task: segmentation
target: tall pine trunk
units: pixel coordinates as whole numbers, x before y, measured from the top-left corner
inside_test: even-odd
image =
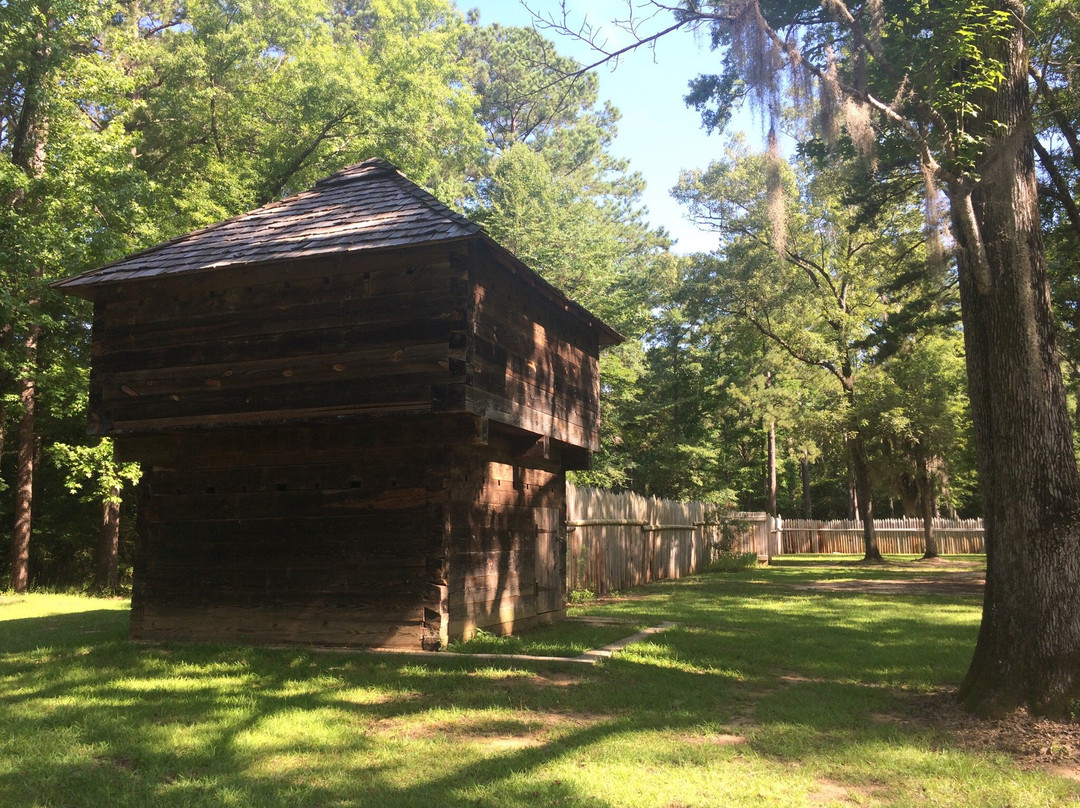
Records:
[[[1015,16],[1017,23],[1008,40],[983,43],[1006,68],[1003,86],[979,99],[981,110],[973,134],[991,142],[968,206],[964,188],[949,187],[954,229],[960,250],[960,283],[970,396],[986,531],[987,572],[982,623],[973,659],[959,692],[966,705],[984,714],[999,714],[1025,704],[1037,712],[1066,715],[1080,694],[1080,481],[1074,456],[1069,416],[1057,355],[1038,210],[1026,52],[1023,39],[1024,4],[1002,0],[994,4]]]
[[[12,538],[11,567],[11,588],[17,593],[24,593],[29,587],[29,552],[32,528],[33,485],[36,456],[35,416],[36,406],[36,358],[40,327],[35,324],[29,328],[25,343],[25,365],[23,377],[20,381],[20,400],[23,410],[17,433],[16,466],[16,482],[14,494],[14,522]]]
[[[11,587],[16,592],[25,592],[29,585],[29,552],[32,528],[33,483],[37,454],[35,426],[38,365],[38,346],[42,333],[38,287],[44,274],[41,266],[36,264],[29,275],[27,287],[31,292],[27,314],[29,323],[23,343],[24,353],[19,389],[22,411],[17,434],[16,478],[11,561]],[[35,35],[35,46],[28,64],[21,106],[11,139],[11,163],[31,178],[40,177],[45,167],[48,126],[44,100],[51,47],[45,34],[53,29],[55,16],[47,4],[41,9],[47,26]]]
[[[939,554],[933,527],[934,513],[934,486],[930,471],[930,464],[925,456],[920,455],[917,466],[919,493],[920,514],[923,522],[924,544],[924,559],[936,558]]]
[[[805,453],[800,459],[800,473],[802,492],[802,517],[807,520],[812,519],[812,500],[811,493],[810,462]]]
[[[767,452],[766,509],[769,515],[776,517],[778,514],[777,481],[777,464],[776,431],[775,420],[769,419],[767,433]]]

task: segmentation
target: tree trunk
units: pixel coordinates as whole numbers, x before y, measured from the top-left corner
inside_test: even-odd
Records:
[[[850,457],[849,451],[848,486],[848,505],[847,519],[854,521],[858,516],[859,510],[858,495],[853,467],[853,462]]]
[[[920,497],[920,489],[917,475],[912,475],[905,473],[898,473],[896,477],[896,486],[900,498],[903,517],[915,517],[921,514]]]
[[[924,552],[923,559],[929,559],[938,557],[938,549],[933,526],[935,499],[933,489],[933,481],[930,474],[928,460],[920,455],[918,462],[918,481],[920,492],[920,505],[924,536]]]
[[[92,594],[117,591],[118,583],[118,552],[120,517],[120,489],[114,486],[102,503],[102,518],[95,557],[95,574],[91,589]]]
[[[876,539],[869,469],[862,436],[856,433],[850,436],[847,441],[855,482],[857,497],[858,514],[863,524],[864,561],[883,561]]]
[[[19,424],[17,440],[16,477],[11,563],[11,588],[17,593],[27,592],[29,584],[29,553],[32,525],[33,484],[36,454],[35,427],[36,387],[36,356],[40,327],[35,325],[30,328],[25,341],[26,359],[25,371],[20,382],[20,401],[23,411]]]
[[[767,472],[766,497],[767,501],[766,510],[772,516],[778,516],[777,491],[777,468],[776,445],[776,429],[774,420],[770,420],[767,429]]]
[[[805,453],[800,459],[800,472],[802,491],[802,517],[807,520],[812,519],[812,504],[810,482],[810,462]]]
[[[1008,40],[980,43],[1005,64],[1006,79],[1000,88],[977,99],[982,109],[971,134],[991,141],[980,171],[982,178],[971,195],[978,233],[964,220],[964,188],[949,188],[955,232],[960,250],[960,283],[970,396],[986,533],[987,571],[982,624],[972,662],[959,691],[964,703],[982,714],[1000,714],[1024,704],[1037,713],[1068,715],[1080,697],[1080,506],[1080,480],[1073,451],[1069,417],[1057,355],[1037,202],[1026,50],[1023,41],[1023,3],[995,2],[1018,21]],[[977,238],[982,233],[985,260]]]
[[[37,351],[42,329],[38,318],[40,302],[37,287],[43,275],[41,267],[36,265],[29,279],[30,299],[27,303],[31,323],[25,335],[22,377],[19,381],[20,402],[23,408],[18,430],[11,567],[11,585],[14,592],[24,593],[29,585],[29,552],[32,528],[33,481],[38,449],[35,432],[35,420],[37,368]],[[46,14],[47,26],[35,34],[36,45],[29,62],[22,103],[11,141],[11,163],[31,177],[40,176],[45,166],[48,121],[44,112],[46,79],[51,48],[45,35],[51,30],[56,18],[51,10]],[[8,334],[14,335],[14,329],[8,328]]]

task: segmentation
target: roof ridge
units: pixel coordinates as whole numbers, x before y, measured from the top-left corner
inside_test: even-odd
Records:
[[[426,205],[436,213],[449,217],[458,224],[467,228],[473,233],[487,233],[482,226],[472,221],[462,214],[451,208],[432,194],[406,176],[394,166],[397,176],[396,181],[399,186],[403,190]]]
[[[315,182],[313,188],[321,188],[356,179],[360,176],[368,176],[385,171],[401,174],[400,168],[382,158],[372,157],[359,162],[345,166]]]
[[[53,282],[58,289],[88,288],[98,284],[250,264],[268,260],[300,259],[320,253],[343,252],[487,235],[482,227],[447,205],[403,174],[394,164],[378,156],[342,168],[301,191],[166,240],[89,271]]]

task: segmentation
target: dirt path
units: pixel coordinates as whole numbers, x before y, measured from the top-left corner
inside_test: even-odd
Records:
[[[981,596],[985,583],[985,573],[982,565],[968,562],[931,561],[891,562],[884,564],[860,565],[856,568],[879,571],[883,577],[878,578],[827,580],[791,585],[795,588],[807,591],[872,593],[896,595],[917,595],[940,594]],[[927,573],[916,577],[888,577],[893,570],[898,571]],[[824,563],[819,566],[835,569],[851,569],[852,565],[839,565]]]
[[[804,589],[822,591],[875,593],[901,595],[926,595],[930,594],[981,595],[985,584],[985,575],[981,571],[938,574],[939,575],[918,578],[823,581],[807,584]]]

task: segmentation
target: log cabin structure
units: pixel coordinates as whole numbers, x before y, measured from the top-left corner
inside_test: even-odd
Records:
[[[587,468],[598,441],[598,351],[622,337],[549,284],[467,219],[454,212],[382,160],[369,160],[322,179],[311,189],[55,285],[94,302],[89,432],[113,437],[118,457],[143,467],[130,630],[132,638],[437,648],[482,628],[500,634],[565,615],[565,470]]]

